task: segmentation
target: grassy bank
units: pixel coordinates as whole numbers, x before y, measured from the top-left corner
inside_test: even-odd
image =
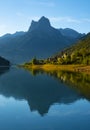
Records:
[[[32,70],[31,69],[41,70],[48,71],[59,71],[57,70],[61,71],[59,70],[64,71],[71,71],[84,72],[90,73],[90,66],[80,65],[54,65],[50,64],[47,64],[43,65],[23,65],[24,68]]]

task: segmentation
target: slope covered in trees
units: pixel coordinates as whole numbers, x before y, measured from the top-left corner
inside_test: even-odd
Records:
[[[53,60],[61,64],[85,64],[90,65],[90,33],[87,34],[87,35],[82,38],[77,43],[70,47],[66,49],[65,49],[61,52],[60,52],[51,58],[51,60]]]
[[[60,65],[64,64],[68,65],[66,64],[79,64],[90,65],[90,33],[88,34],[82,38],[77,43],[66,49],[63,49],[65,50],[59,52],[55,55],[51,57],[44,60],[39,60],[35,58],[33,58],[31,62],[25,64],[38,64],[36,65],[41,64],[39,65],[44,64],[49,64],[47,63],[52,64],[59,64],[57,65],[61,64]]]

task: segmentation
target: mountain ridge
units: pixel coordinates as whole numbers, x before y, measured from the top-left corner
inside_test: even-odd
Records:
[[[9,35],[6,37],[1,37],[0,40],[0,55],[3,56],[9,60],[13,63],[22,63],[29,60],[30,59],[35,56],[37,56],[39,58],[46,58],[50,56],[58,51],[64,49],[62,48],[67,47],[69,46],[77,40],[79,39],[72,39],[68,38],[65,36],[63,36],[59,30],[52,27],[49,21],[50,20],[43,16],[37,22],[33,21],[31,22],[31,26],[29,28],[27,32],[17,33],[13,35]]]

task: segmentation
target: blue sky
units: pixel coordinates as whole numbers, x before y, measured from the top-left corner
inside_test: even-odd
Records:
[[[49,18],[52,26],[56,27],[57,28],[71,28],[76,30],[82,33],[86,33],[90,32],[90,0],[0,0],[0,36],[7,33],[13,33],[17,31],[27,31],[31,23],[31,21],[32,19],[37,21],[41,16],[45,16]]]

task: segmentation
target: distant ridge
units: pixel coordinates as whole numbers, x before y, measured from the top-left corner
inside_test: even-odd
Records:
[[[85,33],[82,34],[77,32],[77,31],[69,28],[65,28],[65,29],[60,28],[59,30],[61,33],[63,35],[67,37],[74,38],[79,38],[85,35]]]

